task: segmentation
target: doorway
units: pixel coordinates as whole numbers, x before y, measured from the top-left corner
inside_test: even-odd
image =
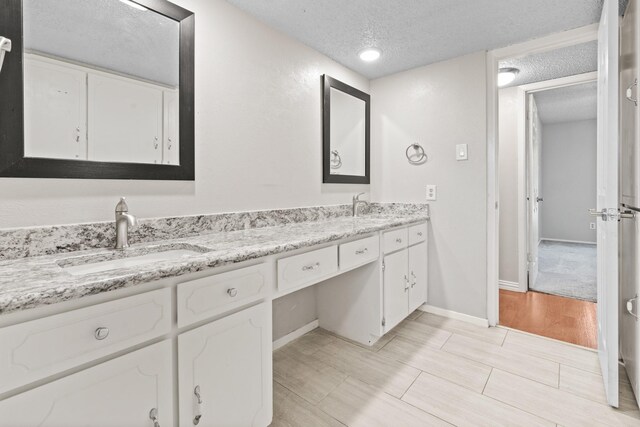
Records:
[[[500,196],[502,207],[500,223],[501,239],[499,272],[501,276],[499,301],[501,325],[591,348],[597,348],[596,288],[596,235],[595,222],[588,210],[596,204],[597,85],[595,72],[500,89]]]

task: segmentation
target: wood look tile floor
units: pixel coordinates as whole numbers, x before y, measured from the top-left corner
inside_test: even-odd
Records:
[[[381,343],[370,348],[348,341],[319,328],[274,352],[274,414],[273,427],[312,427],[335,426],[372,427],[450,426],[640,426],[640,412],[625,374],[621,374],[620,409],[610,408],[606,402],[602,378],[599,373],[597,352],[504,328],[485,328],[417,311],[385,336]]]
[[[530,291],[525,293],[500,290],[499,309],[500,324],[507,327],[555,339],[590,348],[597,348],[597,330],[596,303]]]

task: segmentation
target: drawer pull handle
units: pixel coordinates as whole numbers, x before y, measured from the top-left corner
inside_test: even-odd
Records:
[[[396,243],[400,244],[402,243],[402,239],[401,238],[397,238],[396,241]]]
[[[420,238],[421,236],[422,238],[423,232],[417,232],[417,234]]]
[[[156,408],[152,408],[149,413],[149,419],[153,421],[153,426],[156,427],[160,427],[160,424],[158,420],[158,411]]]
[[[408,275],[404,275],[405,287],[404,289],[406,293],[409,289],[409,280],[407,276]]]
[[[228,295],[232,298],[237,296],[238,292],[236,288],[231,288],[227,290]]]
[[[412,271],[411,270],[411,275],[413,279],[413,281],[411,283],[411,288],[415,288],[414,287],[417,283],[417,278],[414,272]]]
[[[196,385],[194,389],[194,396],[195,394],[197,400],[197,404],[196,415],[194,416],[193,423],[194,425],[198,425],[202,417],[201,406],[203,402],[201,396],[200,390],[200,386]]]
[[[357,255],[361,255],[364,254],[368,252],[368,248],[365,247],[365,248],[358,250],[354,253]]]
[[[314,263],[316,264],[304,266],[302,268],[303,271],[312,271],[317,269],[320,267],[320,263],[318,262]]]
[[[97,340],[102,340],[106,339],[109,335],[110,330],[106,327],[100,327],[95,330],[94,335]]]

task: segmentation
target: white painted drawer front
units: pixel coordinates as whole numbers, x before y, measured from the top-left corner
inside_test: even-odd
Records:
[[[408,231],[409,233],[409,245],[413,245],[421,242],[426,240],[427,234],[427,227],[426,223],[419,224],[409,227]]]
[[[268,288],[268,269],[266,264],[261,264],[178,284],[177,292],[178,327],[184,326],[233,309],[260,299],[265,296]]]
[[[337,272],[338,266],[337,246],[334,245],[329,247],[278,260],[277,264],[278,272],[278,289],[282,290],[295,288],[307,284],[315,283]]]
[[[339,250],[340,269],[345,270],[374,261],[379,258],[379,235],[369,237],[340,245]]]
[[[65,370],[137,344],[169,332],[171,328],[171,289],[162,289],[154,291],[7,327],[0,330],[0,393]]]
[[[167,340],[114,359],[1,401],[0,402],[0,425],[8,427],[105,427],[109,426],[144,427],[152,427],[153,423],[148,416],[153,408],[157,411],[157,419],[160,426],[169,427],[173,425],[172,344]]]
[[[408,232],[406,227],[401,229],[385,232],[383,235],[383,250],[385,254],[407,247],[408,243]]]

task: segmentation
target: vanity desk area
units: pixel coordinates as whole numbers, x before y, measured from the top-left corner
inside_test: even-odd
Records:
[[[0,78],[0,179],[27,180],[35,187],[46,179],[87,180],[103,199],[118,191],[135,193],[131,200],[114,200],[115,221],[91,222],[82,216],[79,224],[50,225],[49,218],[33,227],[0,229],[0,427],[61,427],[100,426],[153,427],[182,426],[267,427],[273,420],[273,302],[312,286],[318,327],[369,347],[427,301],[427,245],[429,204],[367,203],[357,194],[350,205],[343,205],[344,183],[370,193],[370,95],[322,73],[309,85],[322,100],[322,110],[306,112],[312,123],[317,151],[316,168],[298,167],[322,206],[198,215],[200,206],[214,206],[214,213],[225,209],[224,202],[202,188],[218,184],[231,187],[236,176],[212,177],[207,169],[196,172],[196,144],[201,148],[237,141],[195,136],[195,14],[167,0],[115,0],[68,2],[46,0],[8,0],[0,19],[0,46],[12,46],[4,58]],[[167,209],[188,200],[187,215],[138,220],[135,205],[159,197]],[[309,197],[304,202],[260,200],[258,206],[308,205]],[[279,143],[275,135],[264,134],[262,145]],[[257,186],[269,177],[253,176],[258,191],[274,185]],[[214,169],[206,155],[199,164]],[[99,180],[114,180],[106,191]],[[185,182],[178,186],[165,185],[172,180]],[[150,207],[144,216],[156,215]]]
[[[289,293],[317,284],[318,321],[321,328],[370,346],[427,299],[426,258],[428,205],[371,205],[379,212],[352,218],[347,206],[253,213],[228,214],[225,218],[210,218],[215,223],[254,216],[280,225],[201,234],[157,242],[135,244],[124,251],[101,249],[22,258],[0,262],[0,419],[12,426],[69,426],[92,425],[92,420],[101,420],[97,425],[160,426],[173,425],[268,426],[272,418],[272,301]],[[149,220],[145,226],[167,234],[172,231],[159,228],[158,220]],[[22,231],[4,231],[2,239],[17,239]],[[182,217],[183,222],[203,223],[202,217]],[[325,215],[330,217],[317,222],[303,219]],[[67,238],[79,230],[69,226]]]

